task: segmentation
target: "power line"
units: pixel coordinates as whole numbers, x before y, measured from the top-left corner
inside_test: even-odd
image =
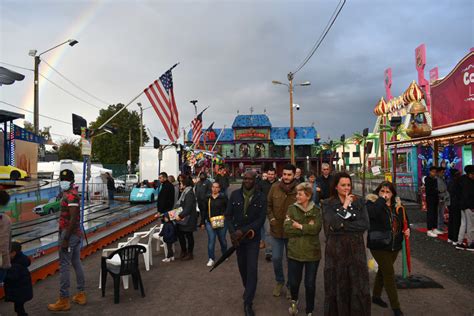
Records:
[[[41,73],[39,73],[39,75],[49,82],[54,85],[61,90],[73,97],[83,102],[100,110],[102,108],[85,100],[81,98],[70,92],[56,83],[49,79],[44,75]],[[26,70],[33,71],[34,73],[34,70],[19,66],[3,62],[0,62],[2,64],[8,65],[9,66],[18,68]],[[48,64],[48,66],[52,67]],[[46,63],[44,60],[43,61]]]
[[[24,109],[20,107],[4,101],[2,100],[0,100],[0,103],[2,103],[10,106],[21,110],[29,113],[33,113],[35,112],[25,109]],[[48,116],[40,114],[39,115],[39,116],[55,121],[66,124],[71,125],[73,124],[69,122],[68,122],[58,119]]]
[[[65,89],[60,86],[56,83],[49,79],[41,73],[39,73],[39,75],[49,82],[54,85],[58,88],[64,92],[77,99],[78,100],[83,102],[100,110],[102,108],[85,100],[79,97]]]
[[[17,68],[30,71],[34,72],[34,70],[32,69],[19,66],[11,64],[4,62],[0,62],[0,64],[3,64],[8,66]]]
[[[328,23],[320,36],[316,42],[308,55],[293,73],[294,74],[301,70],[312,57],[316,51],[322,43],[329,31],[333,25],[345,4],[347,0],[340,0]],[[342,5],[340,5],[341,3],[342,1]]]
[[[65,80],[78,89],[96,100],[105,104],[106,105],[108,105],[112,103],[110,103],[99,98],[85,90],[76,84],[66,77],[56,69],[44,60],[42,60],[43,62],[55,72]]]

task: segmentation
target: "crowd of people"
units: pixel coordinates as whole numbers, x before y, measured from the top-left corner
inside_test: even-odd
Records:
[[[465,174],[462,176],[460,171],[455,169],[451,169],[451,178],[449,183],[446,183],[445,176],[446,168],[433,166],[429,170],[429,175],[425,179],[425,186],[427,210],[427,235],[430,237],[437,237],[438,235],[448,233],[448,242],[455,246],[457,249],[470,251],[474,252],[474,242],[470,232],[472,229],[472,218],[474,207],[474,165],[467,165],[464,169]],[[445,225],[445,210],[449,210],[448,226]]]
[[[261,175],[254,170],[243,173],[242,187],[229,192],[229,178],[222,167],[213,183],[204,172],[197,179],[187,175],[179,175],[177,180],[162,171],[159,176],[160,185],[157,203],[158,216],[162,218],[163,224],[160,234],[165,243],[166,256],[162,262],[169,263],[175,260],[174,243],[179,242],[181,252],[176,258],[186,262],[194,259],[194,232],[200,228],[208,233],[208,268],[216,264],[215,245],[218,239],[222,255],[228,250],[227,233],[236,250],[237,262],[244,289],[243,302],[245,315],[254,315],[253,302],[257,290],[259,250],[265,248],[265,259],[272,263],[275,282],[272,295],[278,297],[284,293],[289,301],[289,315],[297,315],[299,307],[299,290],[302,280],[305,288],[305,313],[312,316],[315,308],[316,281],[321,258],[320,231],[324,231],[324,300],[323,307],[325,315],[371,315],[371,303],[386,308],[390,305],[394,315],[402,315],[395,281],[394,264],[402,247],[403,240],[410,237],[408,217],[392,182],[383,181],[372,194],[362,198],[353,194],[352,178],[345,172],[332,174],[329,164],[322,164],[321,177],[311,173],[305,178],[300,169],[290,164],[284,166],[280,179],[274,168],[270,168]],[[443,168],[433,167],[425,180],[428,210],[427,215],[428,236],[435,236],[444,231],[444,208],[449,207],[449,239],[460,249],[474,250],[471,235],[471,216],[474,209],[474,165],[465,167],[465,174],[454,173],[452,181],[448,184],[443,180]],[[60,288],[58,301],[47,306],[50,311],[68,311],[72,302],[83,306],[87,302],[80,253],[82,234],[79,218],[79,195],[74,185],[74,173],[68,169],[60,172],[60,185],[62,192],[59,222],[59,258]],[[33,295],[29,271],[30,259],[22,253],[20,243],[3,241],[0,245],[0,283],[4,283],[6,299],[13,302],[17,315],[27,315],[24,305]],[[379,266],[372,291],[370,288],[366,246]],[[11,222],[6,214],[0,214],[0,236],[2,241],[9,240]],[[77,293],[70,298],[70,266],[75,270]],[[0,204],[8,204],[9,195],[0,190]],[[389,299],[389,304],[381,299],[383,287]],[[169,213],[177,208],[181,211],[171,218]],[[363,239],[367,233],[367,242]]]
[[[278,297],[285,293],[289,303],[289,314],[297,315],[299,307],[299,290],[302,280],[305,288],[305,315],[312,315],[315,308],[316,282],[321,254],[320,231],[324,230],[325,243],[324,288],[324,315],[370,315],[372,303],[387,308],[388,304],[381,299],[382,289],[386,289],[394,315],[402,315],[396,289],[394,270],[394,264],[402,246],[402,240],[410,236],[407,216],[394,187],[390,182],[382,182],[375,192],[365,198],[353,195],[351,177],[345,173],[332,174],[329,164],[323,164],[321,177],[311,173],[306,178],[301,175],[301,170],[292,165],[285,165],[279,180],[275,169],[271,168],[260,175],[255,170],[244,172],[242,186],[228,194],[228,181],[222,171],[213,183],[202,173],[193,182],[190,176],[178,176],[179,189],[177,201],[171,183],[165,173],[160,174],[161,189],[158,198],[158,213],[164,214],[177,207],[183,208],[174,224],[181,251],[179,259],[186,261],[193,259],[194,239],[193,234],[199,227],[206,230],[208,237],[208,267],[214,266],[216,260],[215,247],[217,238],[222,254],[228,249],[226,234],[229,233],[232,244],[236,249],[238,266],[244,289],[243,298],[245,315],[254,315],[253,304],[258,282],[258,261],[260,249],[265,249],[265,258],[272,263],[275,282],[272,295]],[[379,266],[372,294],[369,286],[369,276],[364,235],[368,231],[367,246]],[[164,216],[165,227],[173,227],[168,217]],[[168,253],[165,263],[173,261],[174,257]],[[166,231],[167,240],[174,240]]]

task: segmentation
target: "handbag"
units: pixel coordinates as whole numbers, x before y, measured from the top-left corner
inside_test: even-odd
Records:
[[[369,231],[368,236],[368,247],[371,249],[382,249],[387,247],[391,244],[392,240],[392,236],[391,231]]]
[[[223,228],[225,224],[225,217],[222,215],[211,217],[210,214],[211,205],[210,207],[211,198],[209,198],[208,201],[208,207],[209,221],[213,229]]]

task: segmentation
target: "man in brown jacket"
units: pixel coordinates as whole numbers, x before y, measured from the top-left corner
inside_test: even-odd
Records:
[[[276,297],[280,297],[282,288],[285,284],[285,276],[283,270],[283,252],[285,249],[285,258],[286,258],[288,239],[284,231],[284,222],[286,215],[289,206],[296,202],[296,187],[297,183],[295,179],[295,175],[296,169],[294,165],[288,164],[283,169],[281,181],[272,185],[267,198],[267,214],[270,225],[272,252],[272,261],[277,284],[276,284],[272,294]],[[287,297],[291,293],[287,290]]]

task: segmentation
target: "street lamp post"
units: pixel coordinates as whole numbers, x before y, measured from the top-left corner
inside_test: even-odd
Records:
[[[143,145],[143,110],[142,105],[139,101],[137,104],[139,106],[140,110],[140,147],[144,146]]]
[[[71,47],[77,44],[78,40],[70,39],[63,42],[37,55],[37,50],[30,50],[29,53],[30,56],[34,57],[34,123],[33,121],[34,127],[34,131],[37,135],[39,131],[39,77],[38,79],[39,73],[39,65],[41,61],[40,56],[56,48],[65,44],[69,44]]]
[[[295,160],[294,137],[295,137],[294,130],[294,125],[293,102],[293,90],[294,86],[293,84],[294,74],[290,72],[287,76],[289,83],[287,84],[283,83],[279,81],[273,80],[272,83],[276,85],[285,85],[288,87],[290,96],[290,129],[289,133],[290,139],[290,154],[291,164],[295,165]],[[296,85],[299,86],[309,86],[311,82],[307,81]]]

